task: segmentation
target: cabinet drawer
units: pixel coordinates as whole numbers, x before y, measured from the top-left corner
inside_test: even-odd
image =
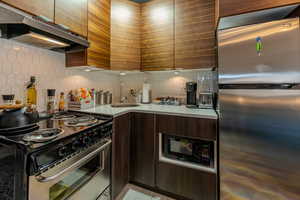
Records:
[[[217,130],[217,120],[213,119],[196,118],[190,117],[184,117],[165,115],[157,115],[157,132],[172,135],[184,136],[188,137],[205,139],[212,140],[216,140]]]
[[[157,174],[156,179],[157,183],[157,187],[162,190],[168,192],[190,199],[195,200],[216,200],[217,194],[217,179],[216,174],[208,173],[197,170],[182,167],[166,163],[159,162],[157,166]]]

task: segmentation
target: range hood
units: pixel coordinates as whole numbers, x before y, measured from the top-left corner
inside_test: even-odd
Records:
[[[47,49],[61,52],[72,51],[86,48],[90,47],[88,41],[84,38],[72,33],[66,29],[62,27],[51,22],[48,22],[43,19],[42,18],[30,15],[19,10],[2,3],[0,3],[0,37],[2,38],[11,39],[20,42]]]

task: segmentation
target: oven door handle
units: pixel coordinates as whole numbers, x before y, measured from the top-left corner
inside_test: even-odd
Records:
[[[76,162],[68,167],[59,172],[52,176],[46,177],[39,175],[35,177],[37,181],[43,183],[55,180],[56,179],[64,174],[79,168],[80,167],[87,162],[93,157],[99,153],[100,152],[105,150],[110,144],[111,146],[112,141],[110,140],[109,139],[106,143],[97,149],[93,151]],[[103,169],[103,164],[102,166],[102,171]]]

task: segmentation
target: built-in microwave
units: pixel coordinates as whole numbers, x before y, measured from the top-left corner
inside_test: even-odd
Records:
[[[202,169],[206,169],[211,171],[215,171],[215,141],[210,141],[204,140],[185,137],[171,135],[165,134],[160,134],[160,150],[161,148],[160,157],[160,161],[168,161],[189,167]]]

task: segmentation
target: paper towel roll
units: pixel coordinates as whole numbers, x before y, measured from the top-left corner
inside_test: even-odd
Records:
[[[150,93],[151,89],[151,85],[147,83],[144,83],[143,86],[142,102],[143,103],[150,103],[151,101]]]

